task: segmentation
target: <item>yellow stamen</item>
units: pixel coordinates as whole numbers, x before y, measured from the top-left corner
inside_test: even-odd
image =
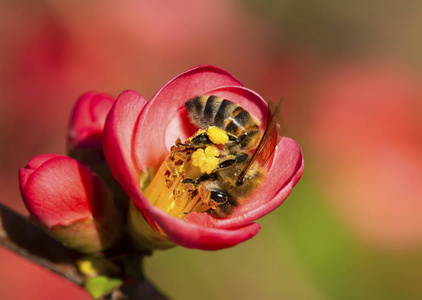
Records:
[[[198,178],[204,168],[210,172],[218,166],[218,159],[219,151],[217,147],[213,146],[209,146],[205,149],[197,149],[190,147],[186,147],[180,143],[176,143],[176,145],[172,147],[171,151],[147,187],[143,189],[144,194],[151,203],[169,214],[182,219],[190,212],[206,212],[210,207],[209,198],[210,192],[205,189],[203,183],[195,184],[183,181],[184,178]],[[148,176],[144,174],[142,182],[148,182]],[[200,165],[194,166],[194,161]],[[212,161],[217,159],[217,163]]]

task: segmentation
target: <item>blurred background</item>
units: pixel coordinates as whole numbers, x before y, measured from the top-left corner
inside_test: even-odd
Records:
[[[158,288],[174,299],[422,299],[422,80],[422,2],[409,0],[340,2],[333,0],[171,0],[31,1],[0,0],[0,176],[1,202],[26,214],[18,189],[17,171],[33,156],[43,153],[65,154],[65,135],[72,106],[80,95],[89,90],[111,93],[116,96],[125,89],[133,89],[149,98],[168,80],[191,67],[201,64],[212,64],[227,70],[266,99],[285,99],[283,111],[288,135],[301,144],[305,158],[305,173],[287,201],[274,212],[260,220],[263,229],[255,238],[231,249],[209,252],[180,248],[155,253],[145,260],[145,273]],[[2,299],[91,299],[85,292],[62,279],[0,248],[0,289]]]

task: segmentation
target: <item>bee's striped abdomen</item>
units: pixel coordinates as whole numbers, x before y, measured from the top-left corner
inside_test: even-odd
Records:
[[[250,148],[256,145],[259,134],[259,127],[254,119],[248,112],[238,105],[230,101],[216,96],[205,95],[192,98],[185,103],[185,106],[193,123],[199,127],[206,130],[210,126],[214,126],[220,128],[237,137],[241,148]]]

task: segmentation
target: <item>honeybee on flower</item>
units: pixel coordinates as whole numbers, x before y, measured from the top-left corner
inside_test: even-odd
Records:
[[[263,134],[259,127],[259,121],[247,111],[240,106],[227,99],[211,95],[196,96],[183,104],[188,112],[191,122],[201,129],[183,143],[179,141],[172,147],[171,152],[165,163],[168,186],[173,191],[170,195],[174,200],[178,198],[177,211],[180,217],[191,212],[205,212],[220,217],[226,217],[232,213],[234,209],[252,194],[262,182],[266,175],[265,165],[274,151],[280,136],[281,121],[280,112],[281,103],[274,111]],[[180,183],[172,185],[180,174],[183,178]],[[251,150],[255,150],[252,155]]]
[[[166,84],[148,101],[135,91],[125,91],[117,99],[108,115],[104,131],[103,147],[105,156],[114,176],[132,199],[128,224],[130,233],[141,248],[152,249],[167,248],[177,244],[190,248],[215,250],[233,246],[254,236],[261,227],[254,221],[272,211],[281,204],[301,177],[304,165],[302,152],[296,141],[286,137],[280,138],[279,130],[280,126],[279,109],[269,111],[267,102],[255,92],[245,87],[228,72],[213,66],[197,66],[177,76]],[[203,107],[195,114],[190,107]],[[218,105],[226,107],[219,112]]]

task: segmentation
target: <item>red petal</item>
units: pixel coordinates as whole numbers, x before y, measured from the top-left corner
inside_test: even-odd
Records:
[[[104,129],[103,138],[103,144],[104,154],[115,178],[118,180],[121,185],[132,198],[139,198],[138,194],[140,193],[139,183],[141,170],[137,166],[134,160],[133,153],[133,143],[134,129],[137,125],[138,119],[147,102],[143,97],[134,91],[129,90],[124,92],[118,97],[108,115]],[[139,202],[138,205],[145,215],[149,223],[152,224],[154,223],[148,215],[144,202]]]
[[[252,223],[234,228],[213,228],[211,223],[204,224],[199,223],[194,220],[187,221],[171,216],[162,210],[154,206],[150,203],[138,188],[131,196],[136,204],[144,204],[143,209],[146,209],[155,221],[157,226],[161,228],[168,236],[171,241],[179,245],[189,248],[193,248],[207,250],[217,250],[234,246],[255,236],[260,229],[260,224]]]
[[[167,128],[171,121],[187,100],[198,95],[206,94],[207,92],[222,86],[242,86],[242,84],[231,75],[223,70],[213,66],[198,66],[187,71],[176,77],[169,82],[155,94],[142,113],[136,132],[135,143],[135,156],[140,169],[145,170],[150,166],[156,166],[160,165],[168,151],[165,145],[165,136]],[[171,128],[181,127],[181,123],[171,123]]]
[[[19,169],[19,181],[20,191],[22,195],[23,195],[26,184],[30,176],[33,172],[36,169],[45,162],[54,157],[59,156],[55,154],[44,154],[33,157],[24,168]]]
[[[54,154],[42,154],[34,157],[30,160],[25,168],[33,170],[37,169],[38,167],[44,163],[52,158],[57,157],[61,157],[60,155]]]
[[[30,176],[33,172],[34,171],[29,169],[23,168],[22,167],[19,171],[19,186],[22,197],[23,197],[24,193],[24,190],[26,186],[26,184]]]
[[[56,225],[67,225],[79,220],[86,218],[91,214],[88,199],[93,198],[92,175],[90,169],[73,159],[62,156],[56,156],[41,164],[27,179],[26,185],[23,191],[23,197],[28,210],[43,224],[48,227]]]
[[[260,225],[256,223],[251,223],[241,227],[226,229],[208,227],[189,222],[170,216],[166,213],[158,208],[152,206],[151,213],[155,220],[160,227],[169,237],[171,241],[185,247],[206,250],[218,250],[234,246],[255,236],[260,229]]]
[[[289,138],[284,137],[280,142],[275,151],[273,161],[269,171],[264,181],[259,189],[242,205],[228,218],[219,220],[211,219],[215,227],[223,228],[236,227],[244,225],[256,220],[266,215],[282,204],[298,181],[302,175],[304,167],[304,161],[302,152],[297,142]]]

